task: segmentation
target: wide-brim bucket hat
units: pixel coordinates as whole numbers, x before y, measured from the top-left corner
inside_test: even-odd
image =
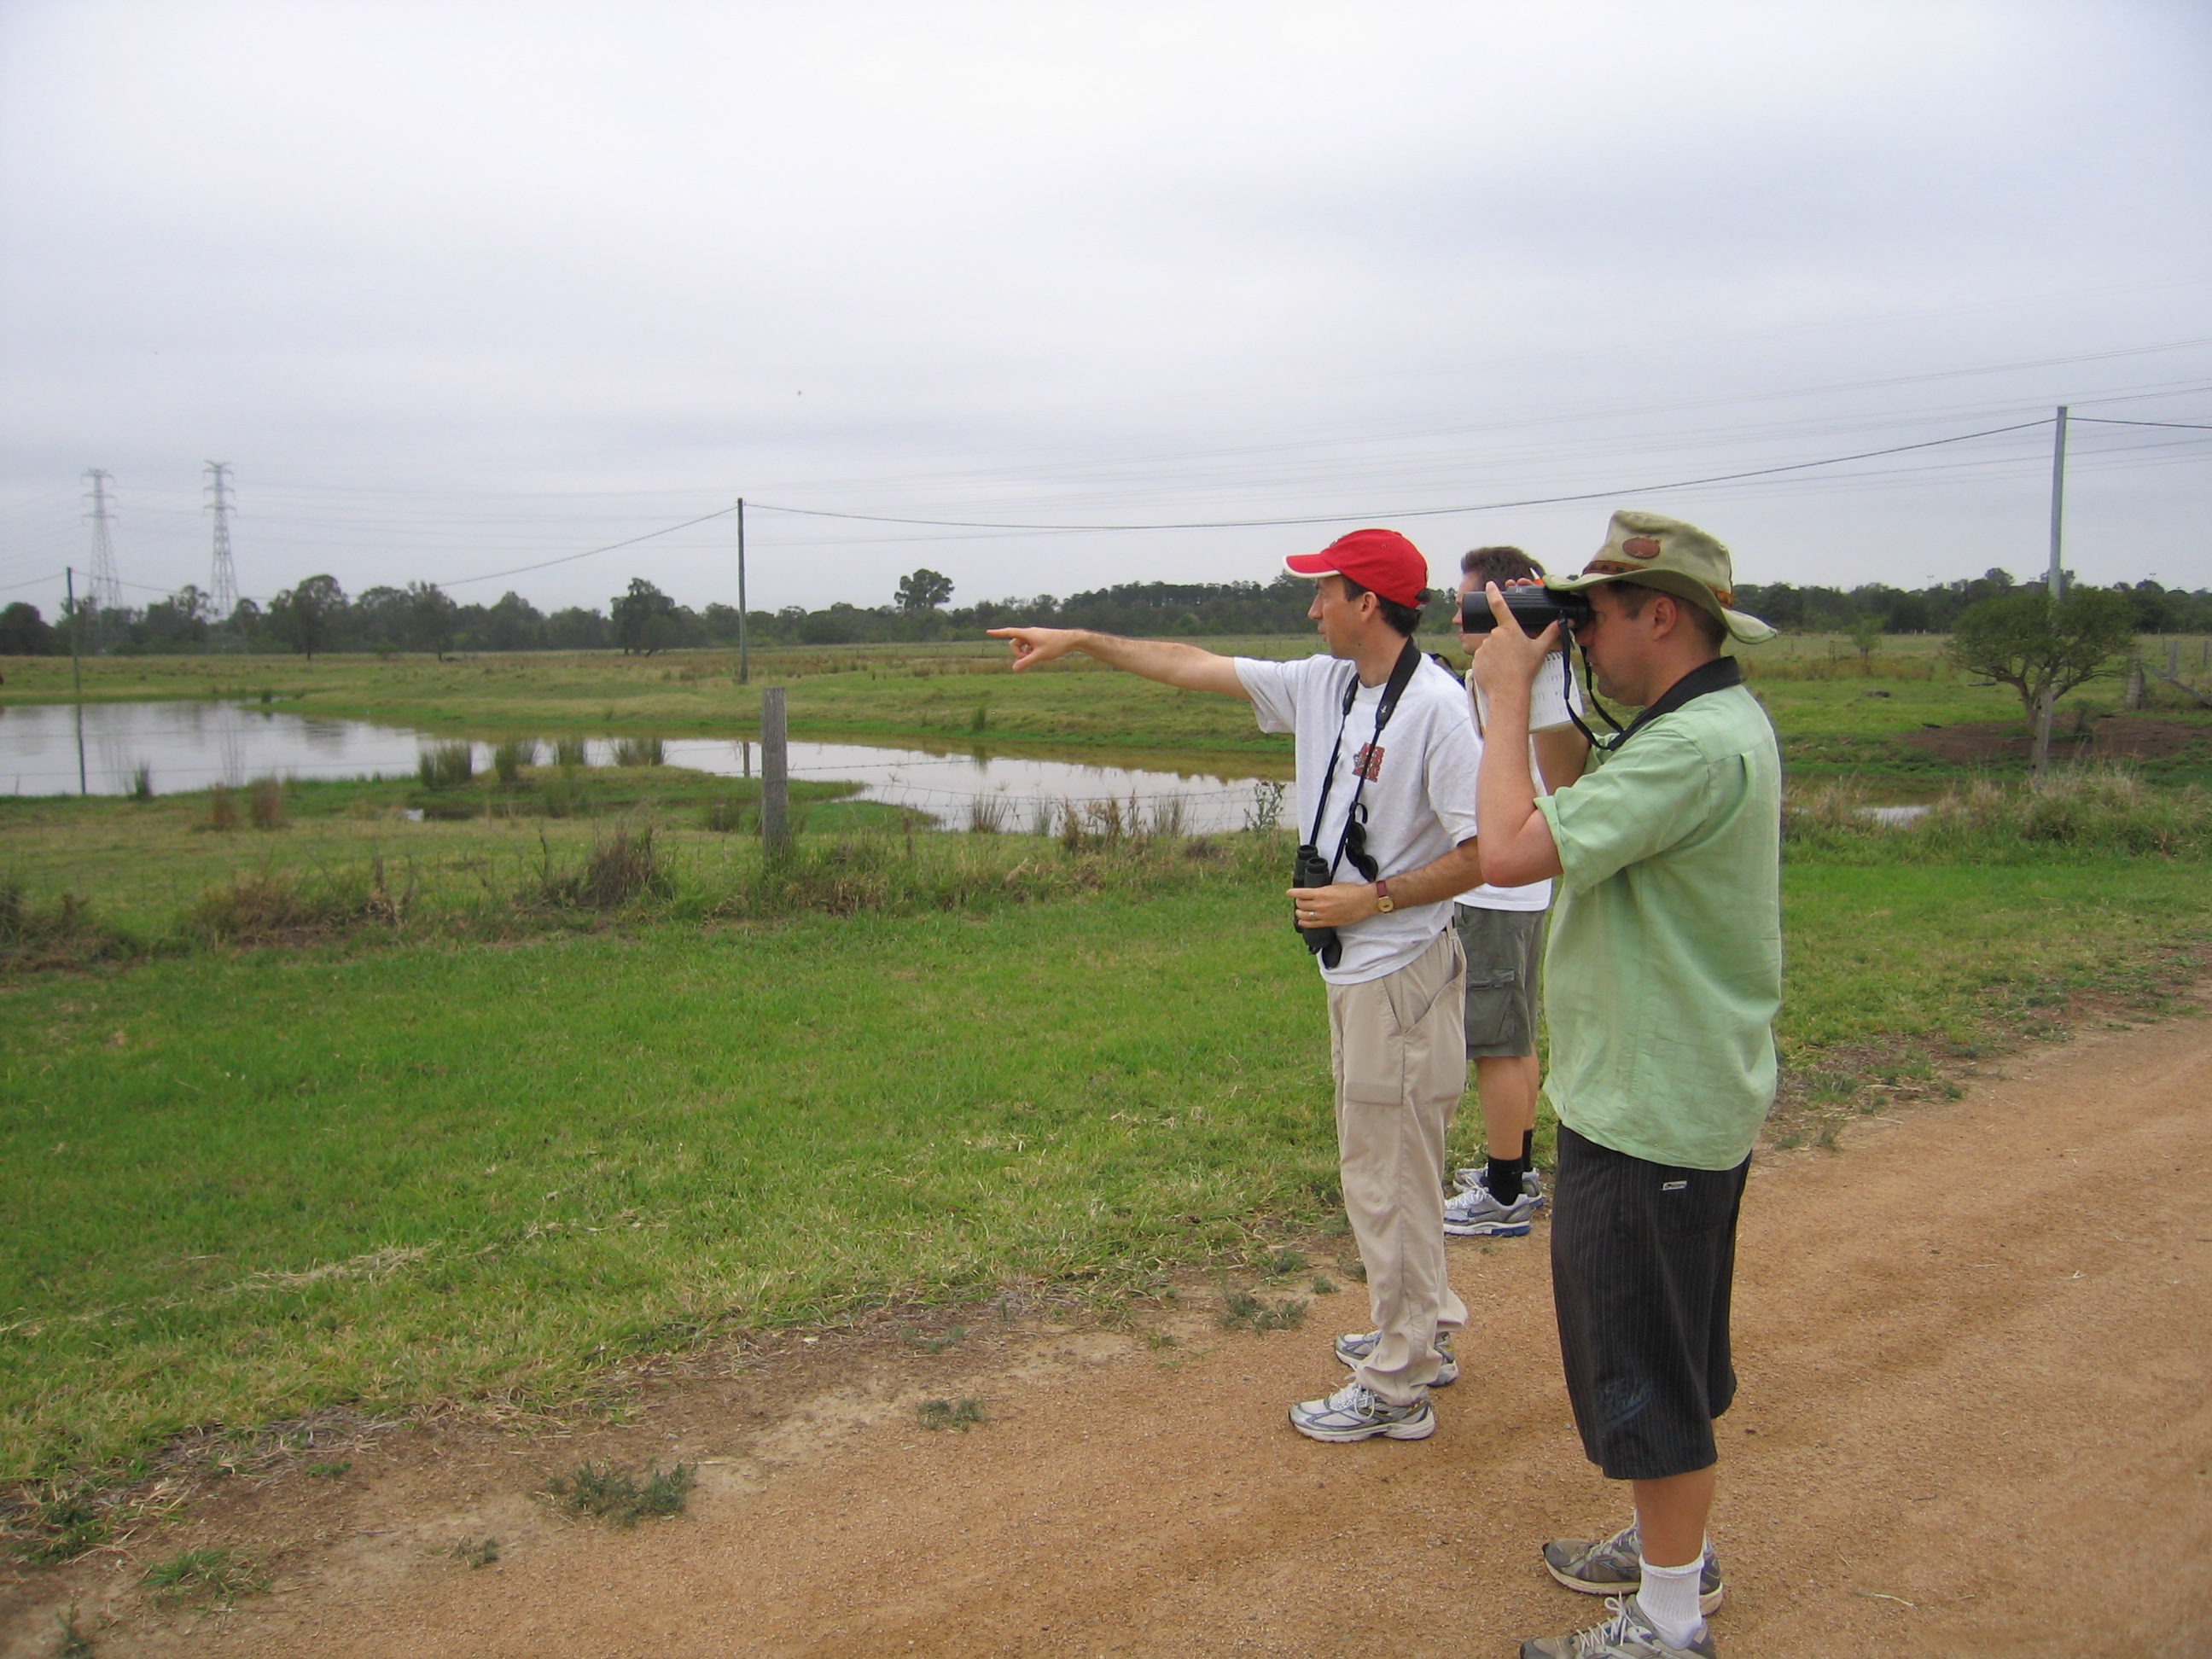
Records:
[[[1729,550],[1710,534],[1686,522],[1652,513],[1625,508],[1612,514],[1606,543],[1577,575],[1545,577],[1546,587],[1572,592],[1609,581],[1630,580],[1687,599],[1721,618],[1733,640],[1755,644],[1776,637],[1778,630],[1759,618],[1734,609],[1732,561]]]

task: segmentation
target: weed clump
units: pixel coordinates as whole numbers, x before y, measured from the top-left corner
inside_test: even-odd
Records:
[[[978,1398],[963,1396],[957,1399],[930,1399],[920,1402],[916,1407],[919,1426],[927,1431],[958,1430],[963,1431],[987,1420],[982,1403]]]
[[[664,740],[657,736],[642,738],[619,738],[613,744],[613,757],[617,767],[657,767],[665,764],[665,750]]]
[[[125,934],[97,920],[88,902],[81,896],[64,892],[43,906],[31,900],[21,878],[0,875],[0,967],[72,966],[121,955],[134,948]]]
[[[92,1489],[48,1483],[44,1492],[9,1519],[8,1540],[10,1554],[30,1565],[60,1565],[75,1559],[106,1541],[112,1530],[109,1515]]]
[[[462,786],[471,782],[474,775],[474,755],[472,744],[459,740],[440,743],[418,751],[418,780],[423,787],[434,789]]]
[[[227,831],[235,828],[239,821],[239,813],[228,786],[217,784],[210,790],[208,829],[218,832]]]
[[[550,902],[563,906],[611,911],[647,897],[665,897],[673,890],[673,880],[664,854],[656,847],[653,827],[617,830],[611,839],[596,842],[580,871],[556,877],[548,869],[540,878],[541,890]]]
[[[1226,1294],[1218,1322],[1224,1329],[1248,1329],[1256,1333],[1296,1329],[1303,1326],[1309,1304],[1304,1299],[1287,1298],[1272,1307],[1246,1291],[1231,1291]]]
[[[477,1569],[496,1563],[500,1558],[496,1537],[487,1536],[480,1540],[465,1540],[453,1547],[452,1555],[472,1569]]]
[[[246,787],[250,820],[256,830],[268,830],[284,827],[287,820],[283,809],[282,781],[273,775],[254,780]]]
[[[156,1601],[232,1602],[242,1595],[265,1593],[270,1586],[268,1576],[258,1571],[245,1553],[228,1547],[189,1550],[149,1569],[141,1581],[153,1590]]]
[[[73,1596],[64,1612],[55,1615],[56,1633],[55,1659],[88,1659],[95,1651],[92,1638],[78,1627],[78,1601]]]
[[[562,769],[574,769],[589,766],[587,739],[579,737],[562,737],[554,741],[555,763]]]
[[[501,785],[512,787],[517,781],[523,768],[536,765],[538,746],[536,739],[510,738],[501,741],[493,749],[492,766]]]
[[[574,1513],[593,1515],[625,1528],[647,1516],[670,1517],[684,1512],[696,1474],[693,1465],[679,1462],[665,1471],[650,1465],[641,1480],[634,1471],[586,1461],[567,1474],[554,1477],[545,1488],[548,1494]]]

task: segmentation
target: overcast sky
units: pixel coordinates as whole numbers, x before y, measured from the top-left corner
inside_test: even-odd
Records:
[[[64,565],[88,562],[84,470],[112,473],[117,557],[133,603],[209,574],[203,463],[233,465],[240,589],[259,597],[324,570],[348,588],[436,580],[462,599],[599,604],[641,574],[693,605],[735,598],[729,517],[548,569],[469,580],[658,531],[746,498],[753,605],[878,604],[919,564],[949,574],[957,602],[1145,580],[1267,579],[1280,558],[1365,521],[1406,530],[1448,580],[1464,547],[1504,540],[1577,568],[1619,504],[1689,517],[1732,544],[1740,581],[1918,582],[2042,566],[2047,553],[2050,427],[1735,483],[1657,486],[2045,421],[2057,402],[2102,420],[2212,423],[2212,9],[2191,3],[1503,4],[680,4],[0,2],[0,588],[52,609]],[[2212,585],[2212,432],[2083,423],[2069,480],[2068,562],[2087,578]],[[1266,527],[1018,533],[799,516],[786,508],[998,524],[1129,526],[1308,517],[1342,522]],[[1584,493],[1585,502],[1417,516],[1431,510]]]

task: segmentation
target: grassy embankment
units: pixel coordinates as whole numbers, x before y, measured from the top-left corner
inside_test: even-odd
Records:
[[[921,646],[786,648],[755,653],[754,682],[787,685],[794,736],[892,741],[940,749],[981,746],[1187,767],[1204,757],[1241,757],[1262,775],[1281,773],[1285,749],[1254,729],[1248,711],[1234,702],[1152,685],[1079,659],[1015,677],[996,641]],[[222,695],[302,714],[375,720],[434,733],[487,738],[578,732],[746,733],[757,726],[757,690],[736,684],[733,653],[704,651],[639,659],[607,653],[530,653],[441,663],[419,657],[102,659],[86,664],[86,696],[106,701]],[[2006,688],[1975,685],[1942,659],[1940,638],[1896,637],[1863,660],[1846,641],[1794,635],[1745,653],[1753,684],[1774,715],[1793,775],[1854,775],[1930,787],[1960,776],[1962,762],[1927,747],[1930,729],[1974,736],[1972,766],[1996,775],[2017,775],[2024,763],[1999,740],[2020,707]],[[2212,712],[2154,683],[2151,716],[2193,733],[2144,761],[2147,775],[2174,781],[2212,781]],[[0,704],[67,697],[69,663],[52,659],[9,660]],[[2117,707],[2118,684],[2100,681],[2065,701],[2058,720],[2062,758]],[[1314,647],[1303,635],[1201,641],[1211,648],[1273,656],[1304,655]],[[2202,641],[2190,641],[2180,659],[2195,677]],[[1424,642],[1455,653],[1453,639]]]

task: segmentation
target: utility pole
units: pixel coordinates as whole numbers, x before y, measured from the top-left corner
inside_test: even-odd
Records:
[[[210,592],[217,638],[229,639],[238,597],[228,522],[230,487],[228,478],[229,464],[210,461],[205,465],[210,481],[206,488],[211,497],[209,507],[214,520],[212,565]]]
[[[2051,491],[2049,564],[2046,583],[2053,632],[2057,627],[2057,608],[2064,593],[2062,557],[2064,474],[2069,406],[2061,405],[2056,409]],[[2032,781],[2039,787],[2047,775],[2051,731],[2055,715],[2055,696],[2050,686],[2041,695],[2037,713],[2032,763]]]
[[[74,586],[74,569],[70,567],[65,568],[66,605],[70,617],[73,691],[81,698],[82,688],[79,644],[81,631],[81,618],[78,613]]]
[[[88,599],[95,611],[100,636],[106,634],[106,615],[121,610],[123,602],[110,528],[111,518],[106,489],[112,475],[95,467],[83,475],[90,481],[92,511],[88,516],[93,526],[91,568],[88,586]]]
[[[744,531],[744,503],[742,496],[736,499],[736,526],[738,613],[738,636],[740,659],[738,683],[742,685],[749,683],[749,638],[747,614],[747,585]]]

